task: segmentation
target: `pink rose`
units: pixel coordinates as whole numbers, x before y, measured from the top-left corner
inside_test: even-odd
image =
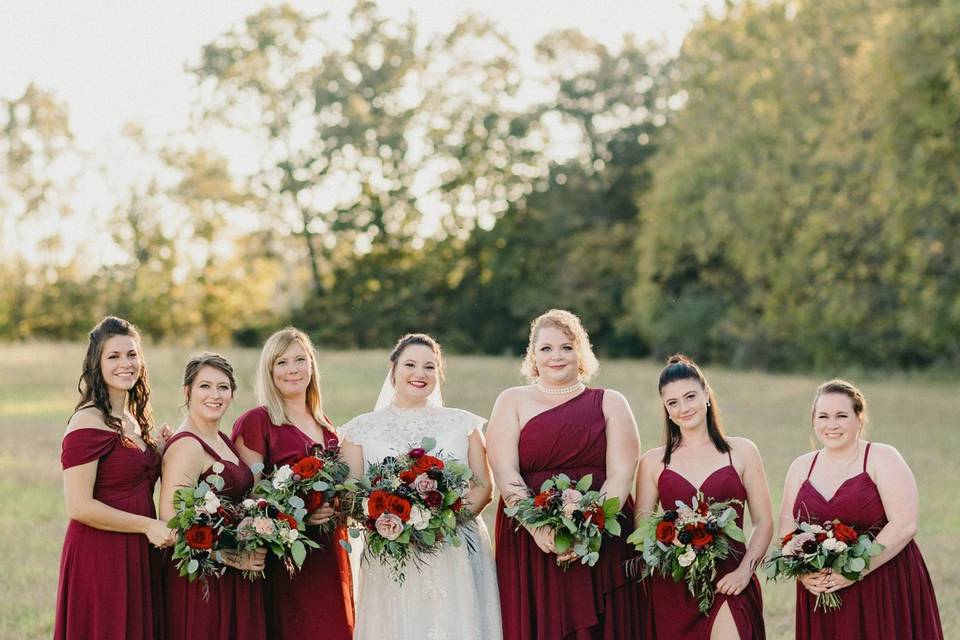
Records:
[[[274,523],[269,518],[257,517],[253,521],[254,528],[259,535],[269,536],[274,534],[276,530]]]
[[[579,501],[583,498],[583,494],[575,489],[570,488],[563,490],[561,496],[562,508],[563,512],[566,517],[572,517],[573,513],[579,509]]]
[[[237,525],[237,539],[243,541],[254,537],[254,519],[251,517],[246,517]]]
[[[376,530],[380,535],[389,540],[394,540],[402,534],[404,529],[404,525],[401,519],[395,514],[385,512],[378,517],[375,523]]]
[[[425,495],[430,492],[436,490],[438,485],[436,480],[430,478],[424,473],[420,473],[413,482],[414,487],[420,495]]]

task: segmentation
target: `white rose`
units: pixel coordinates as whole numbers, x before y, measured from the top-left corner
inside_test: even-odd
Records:
[[[418,505],[412,505],[408,522],[416,530],[423,530],[429,525],[430,519],[430,511]]]
[[[289,465],[284,465],[277,469],[272,480],[272,484],[275,489],[283,489],[292,477],[293,473]]]
[[[835,549],[838,553],[842,553],[848,547],[847,543],[846,543],[842,541],[837,541],[835,547]]]
[[[204,497],[204,509],[208,514],[212,514],[216,513],[221,504],[219,499],[213,491],[208,491]]]
[[[256,506],[256,501],[250,498],[248,498],[243,500],[242,504],[244,508],[250,509]]]
[[[837,544],[840,542],[834,538],[830,537],[826,539],[821,543],[822,548],[828,551],[832,551],[836,550]]]
[[[679,556],[678,559],[679,564],[683,567],[687,567],[695,561],[696,557],[696,552],[692,548],[688,548],[687,551]]]

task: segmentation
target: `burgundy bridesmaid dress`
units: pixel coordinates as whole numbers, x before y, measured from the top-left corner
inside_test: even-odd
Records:
[[[912,541],[893,558],[852,585],[836,592],[843,602],[839,610],[832,611],[814,610],[816,598],[797,582],[796,615],[796,638],[814,640],[902,640],[907,639],[942,640],[943,635],[934,588],[916,541]],[[869,442],[866,447],[862,472],[844,481],[829,500],[824,498],[808,480],[820,453],[815,455],[805,480],[797,494],[793,509],[794,518],[798,521],[826,522],[835,519],[853,527],[860,533],[871,530],[875,535],[886,525],[887,519],[878,489],[866,470],[870,447]]]
[[[165,630],[167,640],[191,640],[202,637],[207,640],[263,640],[267,637],[264,618],[262,580],[249,581],[237,570],[229,567],[220,578],[207,578],[208,598],[203,597],[204,586],[199,579],[192,582],[180,575],[173,561],[167,560],[164,571],[165,585]],[[192,438],[198,441],[206,452],[225,466],[220,475],[224,481],[224,488],[218,494],[235,501],[242,499],[252,487],[254,478],[250,469],[243,463],[238,464],[220,457],[218,453],[195,434],[188,432],[179,432],[168,440],[167,446],[182,438]],[[221,437],[239,459],[233,444],[222,432]],[[211,474],[209,469],[202,477]]]
[[[351,570],[348,555],[339,542],[347,537],[345,529],[339,527],[331,536],[323,537],[316,532],[309,534],[323,548],[310,550],[301,569],[291,578],[281,562],[271,556],[268,560],[265,598],[267,633],[271,640],[304,640],[310,638],[322,638],[326,640],[351,640],[354,626],[354,607]],[[278,466],[294,463],[306,455],[315,444],[330,448],[338,446],[338,437],[332,432],[324,428],[325,442],[315,443],[296,426],[287,424],[277,426],[271,423],[266,407],[257,407],[241,415],[235,423],[232,436],[234,441],[241,437],[246,447],[262,455],[267,474]]]
[[[761,590],[758,578],[754,575],[741,593],[734,596],[717,593],[708,615],[700,613],[697,601],[689,592],[685,582],[676,582],[669,578],[656,576],[651,580],[655,637],[662,640],[709,640],[716,617],[723,605],[727,603],[741,640],[762,640],[765,636]],[[732,458],[728,451],[728,464],[714,471],[704,480],[699,489],[710,501],[739,500],[746,504],[747,492],[732,462]],[[667,467],[661,473],[657,481],[660,505],[665,509],[674,509],[677,499],[689,505],[698,489],[680,474]],[[745,551],[745,544],[731,540],[732,553],[717,565],[718,578],[738,568]],[[743,528],[743,505],[737,507],[737,524]]]
[[[640,585],[626,578],[624,564],[633,554],[624,540],[632,532],[633,514],[632,500],[625,504],[621,518],[623,531],[620,537],[605,537],[598,561],[594,567],[574,564],[565,569],[557,567],[555,555],[542,552],[526,529],[515,530],[515,522],[504,515],[501,499],[496,521],[496,562],[505,640],[621,639],[642,637],[646,603]],[[593,474],[593,487],[598,488],[606,479],[606,421],[602,411],[603,389],[587,389],[579,395],[532,418],[521,431],[518,446],[520,472],[527,486],[537,492],[545,479],[563,472],[575,480],[587,474]]]
[[[160,556],[143,534],[105,531],[71,520],[68,524],[61,556],[54,640],[93,638],[100,640],[123,640],[129,638],[152,640],[160,638]],[[110,507],[151,518],[156,517],[152,491],[160,473],[160,456],[149,447],[142,451],[133,443],[125,444],[116,431],[82,427],[67,434],[62,441],[61,463],[64,470],[98,460],[93,497]]]

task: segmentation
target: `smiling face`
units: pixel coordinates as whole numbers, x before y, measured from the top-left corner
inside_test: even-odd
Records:
[[[660,393],[663,404],[671,421],[683,430],[694,429],[706,426],[708,394],[700,382],[694,379],[681,379],[664,385]]]
[[[403,349],[398,356],[393,367],[393,381],[397,397],[401,404],[415,405],[424,403],[436,387],[438,380],[439,363],[433,349],[423,344],[411,344]]]
[[[101,373],[107,388],[124,391],[129,391],[135,384],[139,378],[142,370],[142,363],[136,340],[132,336],[120,335],[113,335],[104,341],[100,359]]]
[[[283,398],[293,398],[305,394],[312,377],[312,366],[307,353],[299,342],[293,341],[288,348],[277,357],[273,364],[272,371],[272,378],[275,386]]]
[[[205,422],[218,422],[227,410],[233,398],[233,391],[230,379],[223,371],[211,366],[203,366],[198,372],[191,386],[184,388],[187,399],[187,408],[190,415]]]
[[[816,437],[825,448],[834,449],[842,449],[856,444],[863,426],[862,416],[857,415],[851,398],[844,393],[824,393],[817,398],[814,408],[813,417],[813,424]]]
[[[552,386],[568,386],[576,382],[580,374],[579,369],[579,358],[575,343],[566,333],[557,327],[548,325],[539,329],[534,344],[535,361],[540,380]]]

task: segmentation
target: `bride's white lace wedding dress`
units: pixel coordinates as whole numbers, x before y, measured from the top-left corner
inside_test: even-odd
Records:
[[[483,521],[477,516],[473,525],[462,532],[473,539],[457,547],[446,545],[420,563],[408,562],[403,586],[396,583],[388,569],[365,553],[360,564],[355,639],[426,640],[499,640],[502,636],[499,599],[489,535]],[[468,456],[468,436],[483,425],[484,419],[461,409],[429,406],[415,409],[400,409],[389,405],[381,409],[358,416],[337,430],[340,438],[361,446],[365,465],[405,452],[429,435],[437,441],[436,449],[465,463]]]

